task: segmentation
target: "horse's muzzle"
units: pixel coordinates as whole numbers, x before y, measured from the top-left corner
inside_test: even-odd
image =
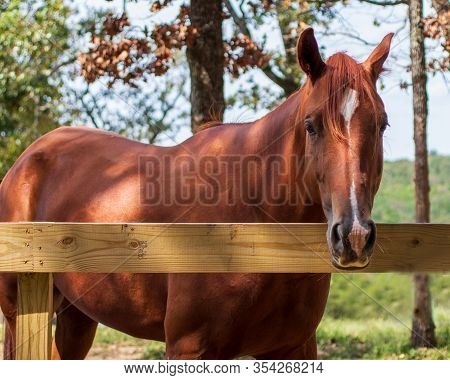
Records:
[[[376,239],[376,228],[373,220],[361,221],[357,219],[356,220],[336,222],[332,225],[328,232],[328,240],[332,257],[332,262],[334,266],[340,269],[360,269],[366,267],[369,263],[373,250]]]

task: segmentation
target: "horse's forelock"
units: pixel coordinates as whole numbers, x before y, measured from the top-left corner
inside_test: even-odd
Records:
[[[340,122],[341,118],[341,107],[347,92],[348,87],[355,90],[360,100],[367,100],[375,116],[377,113],[377,108],[376,95],[373,86],[368,75],[362,65],[346,54],[341,52],[333,55],[326,61],[327,67],[322,80],[324,81],[326,90],[326,99],[323,114],[325,124],[330,129],[331,135],[337,139],[345,140],[346,137]]]

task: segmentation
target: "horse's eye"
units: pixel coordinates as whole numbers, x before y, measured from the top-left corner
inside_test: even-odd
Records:
[[[386,121],[387,122],[383,122],[380,127],[380,132],[382,133],[386,130],[389,125],[390,127],[390,124]]]
[[[316,131],[312,122],[312,121],[307,119],[306,121],[305,119],[305,127],[309,135],[313,136],[317,134],[317,131]]]

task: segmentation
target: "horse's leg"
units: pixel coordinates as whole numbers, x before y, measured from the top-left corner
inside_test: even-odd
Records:
[[[17,313],[17,276],[14,274],[2,274],[0,277],[0,306],[4,316],[4,348],[3,355],[4,359],[14,360],[15,358],[16,315]]]
[[[170,274],[168,278],[168,297],[164,324],[166,348],[165,360],[208,360],[231,359],[225,351],[225,340],[222,336],[227,335],[224,330],[218,331],[220,325],[226,328],[226,324],[218,316],[224,315],[224,320],[228,314],[232,314],[233,310],[224,310],[222,305],[218,306],[216,299],[206,292],[208,285],[208,274]]]
[[[64,359],[79,360],[83,359],[87,356],[88,352],[92,345],[95,335],[98,323],[87,316],[66,300],[64,300],[57,311],[57,319],[55,335],[52,348],[52,359]]]
[[[260,360],[317,360],[317,351],[316,334],[314,333],[304,344],[299,346],[295,347],[284,348],[263,354],[259,355],[255,355],[255,359]]]
[[[4,329],[5,329],[4,334],[4,349],[3,356],[4,360],[15,360],[15,341],[16,327],[16,323],[15,316],[11,318],[4,316],[4,322],[5,320]]]
[[[300,348],[301,349],[299,353],[299,360],[317,360],[317,349],[316,332],[314,332],[314,333],[309,339],[309,340],[304,343]]]
[[[202,345],[197,337],[189,334],[181,338],[176,341],[167,341],[166,344],[165,360],[219,360],[232,359],[227,357],[221,357],[216,351]]]
[[[222,357],[210,341],[211,336],[208,337],[201,325],[201,318],[197,319],[187,311],[178,310],[177,312],[170,312],[166,314],[165,327],[165,337],[166,345],[165,360],[209,360],[230,359],[232,358]]]

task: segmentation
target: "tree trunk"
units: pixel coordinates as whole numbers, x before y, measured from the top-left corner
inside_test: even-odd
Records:
[[[428,223],[430,218],[428,161],[426,129],[427,119],[427,92],[426,87],[427,81],[425,61],[425,49],[424,45],[422,0],[410,0],[409,9],[410,35],[410,48],[413,94],[414,130],[415,152],[415,184],[416,206],[416,223]],[[413,315],[411,342],[413,347],[430,347],[436,345],[435,328],[432,317],[431,296],[429,288],[429,279],[427,274],[417,273],[413,275],[415,287],[415,303]]]
[[[197,33],[194,44],[188,46],[187,55],[190,70],[191,86],[191,128],[193,133],[197,132],[199,126],[209,121],[216,120],[222,120],[225,107],[223,74],[224,70],[224,54],[222,32],[222,0],[191,0],[190,18],[192,25],[197,29]]]

